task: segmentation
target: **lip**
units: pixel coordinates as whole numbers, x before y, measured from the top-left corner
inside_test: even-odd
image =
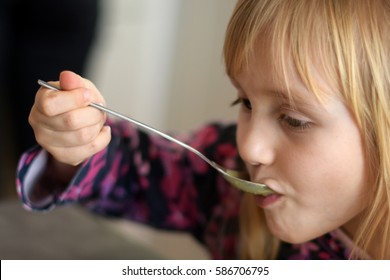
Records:
[[[256,204],[263,209],[268,208],[275,204],[283,195],[278,185],[275,180],[269,179],[258,180],[260,182],[267,185],[270,189],[274,191],[276,193],[269,195],[265,196],[257,195],[255,196]]]
[[[276,202],[280,200],[281,196],[282,195],[276,194],[270,194],[272,195],[264,196],[258,196],[260,195],[255,196],[256,204],[263,209],[268,208],[275,204]]]
[[[255,182],[267,185],[271,190],[275,192],[275,194],[282,195],[283,193],[279,185],[275,180],[268,178],[266,179],[264,178],[260,180],[252,180]]]

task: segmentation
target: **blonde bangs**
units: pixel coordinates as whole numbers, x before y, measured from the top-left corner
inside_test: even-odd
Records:
[[[259,46],[268,48],[271,52],[274,70],[282,77],[281,81],[288,90],[289,86],[287,75],[290,60],[305,86],[321,101],[324,97],[324,93],[320,88],[313,76],[313,67],[320,65],[319,71],[325,80],[337,86],[339,82],[338,75],[335,75],[337,69],[335,55],[330,38],[329,26],[323,24],[326,22],[328,1],[275,1],[239,1],[227,28],[224,47],[224,56],[227,75],[234,79],[243,69],[247,68],[256,55],[256,51]],[[293,96],[289,93],[293,104]],[[319,11],[323,14],[319,16]]]
[[[265,32],[267,27],[271,26],[270,22],[272,18],[272,2],[268,3],[265,3],[261,1],[238,1],[235,9],[228,25],[226,32],[224,47],[224,57],[227,74],[233,78],[241,72],[243,68],[248,66],[255,53],[255,45],[258,40],[259,34]],[[258,19],[258,14],[264,14],[264,16]]]

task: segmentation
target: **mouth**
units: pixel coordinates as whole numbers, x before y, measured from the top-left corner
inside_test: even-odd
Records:
[[[255,198],[256,204],[261,208],[265,209],[270,207],[276,203],[278,201],[279,201],[282,196],[280,194],[274,193],[266,196],[258,195],[255,196]]]
[[[267,196],[271,194],[274,194],[275,192],[265,184],[260,183],[256,182],[250,180],[249,176],[245,173],[238,172],[234,170],[228,170],[228,169],[224,171],[228,174],[226,174],[225,179],[233,185],[231,186],[233,186],[242,191],[254,194],[254,195],[258,195]]]
[[[280,191],[281,189],[276,181],[270,178],[264,179],[266,178],[264,178],[260,180],[256,180],[256,182],[260,182],[263,184],[265,184],[270,191],[271,192],[265,195],[255,195],[255,199],[256,203],[259,207],[264,209],[268,208],[272,206],[279,201],[283,196],[282,192]]]

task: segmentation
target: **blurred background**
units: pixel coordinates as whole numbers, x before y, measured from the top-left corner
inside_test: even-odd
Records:
[[[208,258],[207,253],[188,236],[176,233],[158,232],[142,226],[123,221],[113,221],[92,216],[80,209],[63,209],[44,214],[29,213],[22,209],[17,201],[15,189],[15,175],[16,165],[21,152],[35,144],[27,120],[37,88],[36,79],[57,80],[59,71],[66,69],[76,71],[94,82],[105,98],[109,107],[162,130],[184,132],[193,129],[207,121],[234,120],[237,113],[229,105],[236,95],[224,71],[222,49],[225,29],[236,0],[78,0],[60,1],[42,0],[36,1],[0,0],[1,69],[0,88],[1,161],[0,170],[0,235],[0,258],[98,258],[148,258],[144,255],[136,255],[134,251],[152,252],[150,258],[189,259]],[[57,236],[52,246],[70,246],[63,240],[74,238],[71,231],[64,234],[64,226],[59,220],[69,219],[67,226],[75,229],[82,223],[83,229],[79,228],[78,235],[99,231],[101,226],[109,236],[102,236],[103,240],[113,239],[112,254],[109,248],[96,249],[96,243],[102,245],[98,238],[90,245],[94,250],[87,249],[63,255],[48,250],[45,256],[41,247],[30,248],[32,241],[25,236],[35,236],[35,243],[46,236],[48,227],[57,231],[50,234]],[[120,254],[115,246],[133,251],[129,256]],[[15,235],[15,231],[24,232],[21,236]],[[135,250],[134,244],[143,248]],[[91,252],[83,256],[84,250]]]

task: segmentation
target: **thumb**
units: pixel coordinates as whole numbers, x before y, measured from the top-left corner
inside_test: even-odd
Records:
[[[72,90],[76,88],[84,87],[84,80],[82,77],[75,73],[71,71],[62,71],[60,74],[60,87],[64,90]]]

